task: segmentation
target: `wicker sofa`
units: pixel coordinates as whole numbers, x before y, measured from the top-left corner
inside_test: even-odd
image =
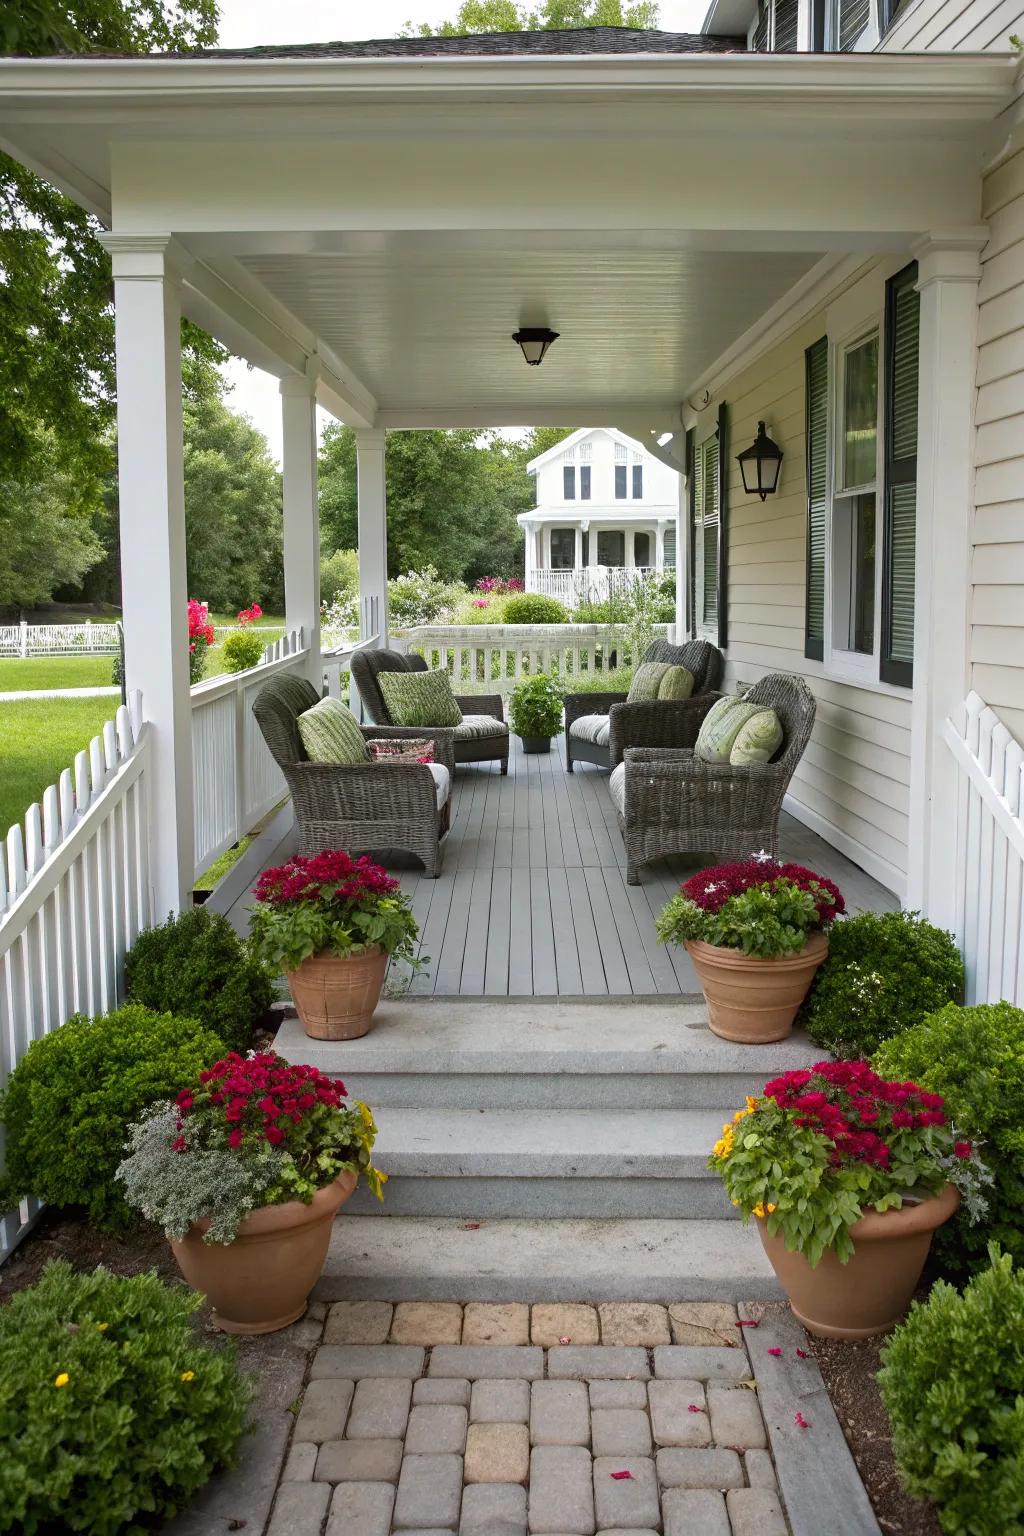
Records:
[[[816,708],[814,697],[801,677],[770,673],[744,692],[743,699],[775,710],[783,727],[783,742],[771,763],[749,766],[710,764],[696,757],[693,750],[701,720],[695,714],[687,724],[692,727],[691,740],[672,749],[631,748],[609,778],[609,789],[625,844],[628,884],[637,885],[640,868],[654,859],[673,854],[704,852],[723,859],[741,857],[764,849],[775,857],[778,850],[778,821],[783,798],[811,734]]]
[[[453,730],[363,726],[364,738],[429,738],[433,741],[435,760],[447,774],[434,774],[427,764],[379,761],[351,766],[309,762],[297,728],[298,716],[318,702],[320,696],[311,682],[290,675],[271,680],[257,695],[252,710],[265,740],[286,781],[292,797],[298,828],[300,853],[308,855],[335,849],[356,853],[396,849],[421,858],[427,875],[436,879],[441,865],[440,840],[449,829],[451,784],[454,771]]]
[[[691,745],[701,719],[714,700],[724,665],[721,653],[706,640],[694,640],[679,646],[658,639],[649,646],[641,661],[685,666],[695,676],[692,698],[676,701],[627,702],[627,694],[619,692],[568,694],[565,699],[566,766],[573,773],[575,761],[589,762],[604,767],[616,768],[628,747],[665,747]]]
[[[463,723],[453,729],[455,763],[500,760],[502,774],[507,774],[510,742],[508,725],[504,722],[502,700],[499,695],[473,694],[455,697],[463,715]],[[387,727],[390,734],[396,732],[377,680],[381,671],[426,671],[426,663],[421,656],[380,649],[357,652],[352,658],[352,673],[363,705],[376,725]]]

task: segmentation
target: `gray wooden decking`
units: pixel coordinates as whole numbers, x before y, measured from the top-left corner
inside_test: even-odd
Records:
[[[535,995],[648,995],[699,992],[687,954],[657,944],[653,921],[664,902],[699,860],[666,859],[645,869],[637,888],[625,884],[624,849],[607,788],[607,772],[582,764],[568,776],[560,747],[547,756],[525,756],[514,737],[508,777],[501,777],[497,764],[465,765],[456,771],[452,822],[439,879],[423,879],[414,860],[388,863],[410,895],[421,932],[422,954],[432,957],[428,971],[412,980],[411,994],[520,996]],[[837,880],[851,911],[896,909],[898,899],[809,829],[784,814],[781,853]],[[288,835],[266,850],[262,867],[279,862],[290,852]],[[246,923],[246,897],[232,903],[228,913],[241,931]]]

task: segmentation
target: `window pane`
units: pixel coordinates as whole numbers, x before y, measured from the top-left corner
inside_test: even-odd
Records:
[[[615,464],[615,495],[616,499],[625,499],[627,494],[627,466],[623,464]]]
[[[575,468],[571,466],[565,466],[563,469],[563,493],[564,499],[575,499]]]
[[[551,570],[563,570],[575,568],[575,553],[576,537],[574,529],[552,529],[550,536],[550,548]]]
[[[878,389],[878,335],[845,353],[844,361],[843,483],[847,488],[874,482],[876,474]]]
[[[870,0],[837,0],[838,18],[838,44],[840,51],[851,50],[866,28],[870,18]]]
[[[590,499],[591,495],[591,467],[588,463],[580,467],[580,495],[581,499]]]
[[[851,649],[863,654],[872,654],[874,649],[876,508],[875,495],[867,495],[856,498],[853,509],[853,550],[851,606]]]
[[[634,565],[640,567],[648,567],[652,565],[651,554],[651,537],[649,533],[643,532],[634,533]]]
[[[597,544],[598,556],[598,564],[611,567],[623,567],[625,563],[625,533],[620,530],[604,530],[598,532]]]
[[[633,499],[641,499],[643,494],[643,470],[642,465],[634,465],[632,468],[632,493]]]

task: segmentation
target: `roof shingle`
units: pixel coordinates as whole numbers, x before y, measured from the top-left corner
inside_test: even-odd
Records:
[[[495,33],[454,36],[409,37],[302,44],[280,44],[242,49],[204,49],[189,57],[230,58],[291,58],[314,59],[495,57],[578,56],[641,54],[673,55],[746,51],[746,37],[723,37],[607,26],[573,29]]]

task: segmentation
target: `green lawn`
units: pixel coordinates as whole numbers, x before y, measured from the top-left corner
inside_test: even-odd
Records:
[[[73,768],[75,754],[88,746],[90,740],[114,714],[119,701],[113,696],[81,699],[52,699],[0,704],[0,835],[5,835],[8,828],[21,819],[30,804],[40,799],[47,786],[56,782],[63,768]]]
[[[37,690],[61,688],[107,686],[111,684],[114,655],[95,656],[57,656],[22,659],[0,658],[0,692]]]

